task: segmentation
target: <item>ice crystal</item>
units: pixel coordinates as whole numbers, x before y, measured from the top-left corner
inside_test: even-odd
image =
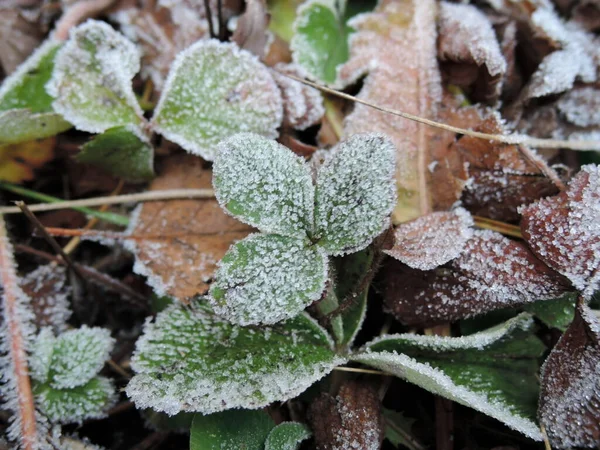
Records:
[[[473,220],[469,212],[462,208],[458,208],[450,212],[435,212],[412,221],[398,226],[395,231],[393,248],[384,252],[413,268],[424,270],[431,270],[457,257],[464,251],[466,242],[473,236]]]
[[[274,141],[252,133],[240,133],[220,143],[218,152],[213,169],[213,183],[217,199],[224,209],[242,221],[258,228],[265,233],[274,233],[301,238],[311,229],[313,221],[314,189],[309,168],[300,157],[293,154],[290,150]]]
[[[312,303],[320,298],[325,289],[328,269],[328,258],[319,246],[306,247],[304,241],[277,235],[255,234],[233,245],[220,263],[210,290],[212,304],[216,313],[221,314],[233,323],[244,325],[261,323],[272,324],[295,315]]]
[[[345,360],[333,353],[333,343],[324,329],[306,315],[302,314],[284,323],[264,328],[245,328],[233,325],[214,315],[206,305],[196,301],[188,307],[175,305],[158,314],[154,323],[147,323],[132,358],[132,367],[136,373],[127,387],[127,393],[139,408],[152,408],[172,415],[182,411],[195,411],[206,414],[233,408],[260,408],[276,401],[284,401],[297,395],[321,378]]]
[[[279,90],[267,68],[254,56],[245,50],[241,50],[234,44],[210,40],[198,42],[179,54],[173,64],[152,121],[154,129],[192,153],[213,161],[217,152],[217,144],[222,140],[238,132],[253,132],[272,138],[278,137],[277,129],[282,121],[282,102]]]
[[[592,87],[587,86],[579,89],[574,89],[564,94],[557,103],[558,110],[563,114],[570,123],[581,127],[596,126],[600,126],[600,90]]]
[[[131,42],[104,22],[89,20],[83,24],[71,30],[69,40],[59,51],[55,59],[55,67],[52,77],[46,87],[49,94],[54,97],[53,108],[79,129],[85,131],[95,133],[105,132],[109,128],[131,124],[138,125],[144,122],[143,114],[132,89],[131,80],[140,68],[140,54],[138,48]]]
[[[351,137],[337,146],[333,151],[333,156],[326,160],[317,173],[315,203],[315,232],[321,246],[331,255],[341,255],[358,251],[364,248],[390,224],[389,216],[395,206],[396,194],[394,183],[394,173],[396,148],[388,138],[381,134],[360,134]]]

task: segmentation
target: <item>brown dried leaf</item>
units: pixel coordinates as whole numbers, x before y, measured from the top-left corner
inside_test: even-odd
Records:
[[[476,101],[484,101],[488,103],[493,103],[499,98],[502,88],[502,83],[507,66],[495,33],[489,20],[479,9],[472,5],[440,2],[438,54],[441,61],[460,66],[474,67],[475,79],[468,83],[455,83],[461,80],[451,80],[450,82],[472,91],[471,98]]]
[[[571,180],[566,191],[556,196],[543,199],[522,209],[523,219],[521,225],[523,236],[535,254],[550,266],[568,278],[576,289],[580,290],[585,297],[589,298],[600,285],[600,168],[595,165],[587,165]]]
[[[265,55],[268,39],[268,28],[270,17],[267,11],[267,6],[265,0],[246,0],[246,8],[244,12],[239,18],[237,22],[236,28],[230,40],[234,42],[241,48],[247,50],[261,58]]]
[[[22,63],[40,44],[44,36],[44,32],[40,28],[39,24],[26,20],[17,8],[0,8],[0,43],[0,64],[5,75],[12,73],[16,67]]]
[[[326,393],[321,394],[311,405],[309,412],[309,420],[314,433],[318,450],[333,450],[356,449],[375,450],[380,449],[384,436],[384,423],[377,391],[373,386],[355,381],[346,381],[341,386],[338,394],[335,398]]]
[[[505,307],[511,307],[539,300],[553,299],[566,292],[568,283],[534,256],[524,244],[510,240],[497,233],[490,231],[475,231],[472,239],[468,241],[461,255],[447,266],[430,271],[421,271],[407,267],[399,263],[392,263],[386,270],[385,303],[388,311],[401,322],[408,325],[443,323],[469,317]]]
[[[132,240],[127,242],[136,259],[134,272],[148,277],[148,283],[158,295],[167,295],[183,301],[206,292],[210,280],[216,268],[216,264],[225,254],[232,243],[247,236],[252,229],[230,216],[226,215],[214,199],[204,200],[176,200],[144,203],[132,220],[128,232],[134,236],[148,236],[153,238]],[[202,168],[202,160],[191,155],[177,155],[168,159],[161,175],[152,182],[150,190],[211,188],[212,172]]]
[[[470,214],[462,207],[449,212],[435,212],[410,222],[401,224],[394,231],[394,247],[384,252],[412,268],[422,270],[431,270],[459,256],[462,252],[466,243],[473,235],[473,220]]]
[[[545,428],[553,448],[589,447],[600,448],[600,323],[592,310],[585,305],[577,308],[574,320],[552,351],[543,366],[541,373],[541,387],[538,418]]]

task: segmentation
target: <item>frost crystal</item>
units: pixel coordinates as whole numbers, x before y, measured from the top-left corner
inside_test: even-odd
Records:
[[[279,90],[268,70],[257,58],[245,50],[241,50],[234,44],[209,40],[198,42],[179,54],[173,64],[152,121],[154,129],[192,153],[213,161],[217,152],[217,144],[222,140],[238,132],[254,132],[273,139],[278,136],[277,130],[282,120],[282,102]]]
[[[232,246],[221,262],[210,291],[211,296],[210,300],[217,313],[224,316],[233,323],[244,325],[261,323],[271,324],[296,315],[309,305],[320,298],[325,288],[328,269],[328,258],[319,246],[306,247],[303,241],[276,235],[254,234]]]
[[[258,228],[265,233],[274,233],[301,238],[312,228],[313,219],[314,191],[310,170],[303,159],[293,154],[290,150],[274,141],[252,133],[240,133],[220,143],[213,169],[213,183],[217,199],[224,209],[242,221]]]
[[[600,125],[600,90],[592,87],[588,86],[572,90],[564,94],[560,99],[557,104],[559,110],[566,118],[571,123],[581,127],[596,126]]]
[[[113,127],[131,124],[140,125],[144,121],[143,114],[132,89],[131,80],[140,68],[140,53],[136,46],[104,22],[89,20],[72,30],[68,41],[59,51],[55,60],[55,68],[52,78],[46,86],[47,92],[54,97],[53,108],[82,131],[99,133]]]
[[[315,227],[319,243],[330,255],[341,255],[358,251],[366,247],[372,240],[389,226],[389,216],[395,205],[396,195],[394,181],[395,159],[395,146],[388,138],[381,134],[359,134],[352,137],[338,145],[333,151],[333,155],[324,162],[317,175],[316,186]]]
[[[304,424],[295,422],[282,422],[271,430],[265,443],[265,450],[297,450],[299,447],[301,442],[311,437],[311,432]]]
[[[410,222],[398,226],[395,231],[393,248],[384,252],[413,268],[424,270],[431,270],[457,257],[464,251],[466,242],[473,236],[473,220],[469,212],[462,208],[458,208],[450,212],[435,212]]]
[[[333,343],[324,329],[306,315],[302,314],[277,326],[261,328],[242,328],[222,320],[201,303],[192,303],[191,307],[175,305],[157,315],[155,323],[147,323],[141,338],[137,342],[131,365],[136,374],[127,387],[127,393],[139,408],[152,408],[172,415],[182,411],[195,411],[206,414],[233,408],[260,408],[276,401],[284,401],[299,394],[345,360],[333,353]]]

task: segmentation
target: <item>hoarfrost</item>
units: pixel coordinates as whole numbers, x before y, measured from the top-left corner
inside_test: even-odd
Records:
[[[320,298],[325,289],[328,270],[328,258],[319,246],[307,247],[303,241],[276,235],[255,234],[233,245],[220,263],[210,290],[210,301],[216,312],[234,323],[242,325],[259,324],[271,324],[296,315],[309,305]]]
[[[400,224],[396,229],[394,235],[394,247],[384,252],[414,269],[431,270],[459,256],[465,248],[465,244],[473,235],[472,227],[474,223],[472,218],[468,211],[463,208],[457,208],[450,212],[435,212],[404,224]]]
[[[394,180],[396,148],[389,138],[381,134],[371,133],[354,135],[334,148],[331,158],[326,159],[320,168],[316,178],[315,222],[316,234],[320,244],[330,255],[341,255],[358,251],[364,248],[378,235],[390,225],[389,216],[395,206],[396,192]]]
[[[146,323],[143,336],[136,342],[136,350],[132,358],[132,367],[136,373],[125,391],[139,408],[151,408],[172,415],[182,411],[194,411],[206,414],[233,408],[260,408],[276,401],[284,401],[297,395],[328,373],[337,365],[344,362],[344,358],[334,355],[332,339],[315,321],[302,314],[284,323],[264,329],[242,328],[216,317],[204,304],[195,303],[188,307],[174,305],[157,315],[155,323]],[[266,330],[270,331],[269,339],[265,335]]]
[[[220,143],[213,168],[213,183],[217,199],[223,208],[238,219],[255,227],[266,233],[274,233],[301,238],[306,236],[306,232],[313,227],[314,190],[310,169],[303,159],[293,154],[290,150],[274,141],[252,133],[240,133]]]
[[[51,79],[46,86],[46,90],[55,100],[52,105],[55,110],[61,114],[78,129],[93,133],[101,133],[110,128],[132,124],[138,126],[144,123],[143,113],[132,89],[132,79],[139,70],[140,64],[140,54],[137,47],[105,22],[89,20],[83,24],[71,30],[69,40],[59,51],[55,59],[55,68]]]
[[[272,429],[267,438],[265,445],[265,450],[297,450],[299,447],[301,442],[311,437],[311,432],[304,424],[296,422],[282,422]]]
[[[600,126],[600,90],[589,86],[572,90],[564,94],[557,103],[558,110],[563,114],[570,123],[581,127],[596,126]]]
[[[280,92],[269,71],[255,56],[231,43],[223,43],[213,40],[198,42],[179,54],[173,64],[152,120],[153,128],[170,140],[180,145],[188,151],[211,161],[217,154],[217,143],[237,132],[254,132],[273,139],[278,136],[277,130],[282,120],[282,102]]]
[[[51,365],[56,339],[52,331],[49,327],[46,327],[41,330],[34,342],[29,360],[30,370],[30,374],[33,379],[42,383],[47,381]]]

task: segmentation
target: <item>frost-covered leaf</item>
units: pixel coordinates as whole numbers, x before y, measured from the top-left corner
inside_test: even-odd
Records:
[[[569,290],[568,283],[559,275],[536,258],[523,243],[510,240],[497,233],[490,231],[475,231],[472,239],[467,242],[461,255],[450,263],[448,267],[442,267],[429,271],[415,270],[398,263],[390,264],[386,269],[387,286],[385,292],[385,303],[388,310],[401,322],[407,324],[428,324],[446,322],[473,316],[497,309],[517,306],[538,300],[549,300],[554,299]]]
[[[80,130],[95,133],[100,133],[115,127],[132,125],[140,128],[144,123],[143,113],[133,92],[131,83],[140,66],[140,53],[136,46],[106,23],[93,20],[89,20],[83,24],[71,30],[69,39],[56,55],[53,75],[46,87],[47,92],[54,98],[53,108]]]
[[[379,450],[384,437],[384,425],[380,401],[375,386],[363,382],[353,381],[347,381],[342,384],[336,397],[324,392],[313,401],[310,407],[308,417],[314,433],[317,448],[335,450],[354,449]]]
[[[148,238],[134,239],[126,242],[126,246],[135,256],[134,272],[147,277],[147,281],[157,295],[172,297],[184,302],[193,297],[205,293],[214,274],[217,262],[223,257],[232,243],[245,237],[252,229],[223,212],[217,201],[213,199],[182,199],[144,203],[133,215],[127,233],[134,236],[148,236]],[[203,168],[201,159],[190,155],[184,154],[170,157],[163,163],[163,172],[150,184],[150,190],[185,189],[211,189],[212,172]]]
[[[52,98],[45,92],[45,84],[50,78],[54,65],[54,58],[61,44],[53,39],[49,39],[41,46],[12,74],[5,80],[0,88],[0,144],[15,143],[52,136],[71,127],[60,115],[53,112],[52,107]]]
[[[559,329],[564,332],[572,322],[574,318],[576,301],[576,295],[573,293],[568,293],[556,299],[540,301],[525,305],[524,309],[534,315],[548,326]]]
[[[600,168],[596,165],[585,165],[569,184],[567,191],[556,196],[544,199],[521,209],[523,217],[521,228],[525,239],[535,254],[542,260],[569,279],[575,288],[581,291],[588,299],[600,286]]]
[[[275,233],[302,239],[311,230],[313,222],[314,190],[310,169],[303,159],[293,154],[290,150],[274,141],[253,133],[240,133],[220,143],[218,153],[213,168],[213,183],[217,199],[223,208],[240,220],[258,228],[265,233]]]
[[[372,366],[398,376],[431,392],[472,408],[497,419],[533,439],[541,440],[541,434],[534,420],[538,393],[537,375],[538,367],[537,360],[544,350],[544,346],[530,330],[532,321],[529,315],[523,314],[505,323],[483,332],[468,336],[456,338],[407,334],[384,336],[369,343],[364,350],[354,356],[353,360]]]
[[[173,414],[182,411],[195,411],[207,414],[233,408],[260,408],[276,401],[284,401],[299,394],[345,360],[335,355],[332,349],[333,343],[325,331],[306,315],[302,314],[282,324],[261,328],[243,328],[232,324],[216,316],[204,304],[194,303],[187,307],[175,305],[158,314],[155,322],[147,324],[132,359],[132,366],[136,373],[127,388],[127,393],[140,408],[151,408]]]
[[[311,437],[311,432],[304,424],[296,422],[283,422],[272,429],[267,438],[265,445],[264,450],[298,450],[302,442],[303,441]]]
[[[217,153],[217,144],[222,140],[238,132],[253,132],[271,138],[278,137],[277,129],[282,121],[282,102],[279,90],[267,68],[248,52],[240,49],[234,44],[210,40],[198,42],[179,54],[173,64],[152,120],[153,128],[164,136],[187,150],[208,160],[213,160]]]
[[[215,413],[209,415],[195,414],[190,431],[190,450],[232,450],[236,449],[253,450],[264,450],[267,437],[275,425],[273,421],[265,411],[242,410],[232,410]]]
[[[440,59],[446,62],[457,63],[461,65],[475,66],[475,71],[479,72],[471,86],[464,86],[472,88],[471,97],[477,101],[494,101],[498,99],[502,89],[502,82],[507,66],[490,20],[475,5],[449,3],[444,1],[440,3],[439,32],[438,50]]]
[[[54,347],[56,343],[56,339],[51,328],[47,327],[42,329],[33,343],[30,358],[29,357],[30,374],[33,379],[41,383],[45,383],[48,379],[51,364],[54,351]]]
[[[472,227],[474,222],[469,212],[462,208],[458,208],[449,212],[435,212],[410,222],[398,225],[394,234],[394,246],[384,252],[412,268],[423,270],[431,270],[457,257],[463,252],[466,243],[473,235]]]
[[[348,37],[352,29],[344,23],[344,12],[345,2],[330,0],[308,0],[299,7],[294,25],[294,34],[290,43],[294,63],[302,67],[312,79],[329,84],[335,83],[337,76],[337,67],[345,62],[349,57]]]
[[[85,326],[78,329],[69,330],[59,335],[56,339],[48,373],[48,385],[54,389],[69,389],[80,386],[86,383],[100,371],[108,358],[114,344],[114,339],[110,337],[110,331],[103,328],[89,328]]]
[[[277,235],[254,234],[233,245],[221,261],[210,289],[210,301],[216,312],[234,323],[242,325],[259,324],[273,324],[282,320],[295,316],[312,303],[320,298],[325,290],[328,271],[328,258],[319,246],[307,246],[305,241]]]
[[[563,95],[557,103],[557,108],[565,117],[569,122],[580,127],[600,126],[600,89],[588,86],[585,86],[578,89],[571,90]]]
[[[600,323],[593,311],[586,306],[577,307],[573,322],[553,349],[542,367],[539,418],[540,422],[545,426],[553,448],[565,448],[580,447],[599,448],[600,441]]]
[[[319,123],[325,112],[321,93],[315,89],[293,80],[277,72],[273,72],[274,79],[281,90],[283,102],[284,114],[284,124],[298,130],[303,130]],[[296,64],[287,64],[279,63],[274,67],[277,71],[303,78],[307,75],[302,68]]]
[[[316,180],[315,211],[315,230],[319,245],[332,255],[339,255],[355,252],[364,248],[378,235],[390,225],[389,216],[395,206],[396,196],[394,181],[395,157],[396,149],[390,139],[380,134],[359,134],[351,137],[337,146],[319,169]]]
[[[153,149],[147,137],[143,134],[138,132],[136,128],[130,125],[108,129],[103,133],[94,137],[91,141],[82,146],[82,151],[76,157],[79,162],[91,164],[101,168],[116,176],[132,181],[142,181],[153,177],[154,173],[153,166]]]
[[[373,12],[356,16],[349,23],[357,31],[350,36],[350,58],[339,70],[339,80],[344,86],[353,84],[366,75],[362,88],[356,97],[382,107],[403,111],[427,118],[435,118],[442,93],[440,76],[436,56],[436,14],[437,6],[435,0],[380,0]],[[404,222],[430,212],[429,173],[428,166],[438,159],[431,158],[431,146],[436,145],[434,137],[439,135],[429,127],[409,120],[401,120],[390,114],[374,110],[368,106],[356,104],[351,114],[345,118],[343,136],[348,137],[358,133],[380,132],[390,137],[396,148],[396,179],[398,194],[398,201],[392,217],[394,223]]]
[[[37,405],[43,413],[52,422],[68,423],[73,422],[81,422],[86,419],[104,417],[108,408],[113,404],[116,398],[114,386],[108,378],[97,376],[81,385],[67,389],[54,388],[48,384],[34,384],[34,393]]]

